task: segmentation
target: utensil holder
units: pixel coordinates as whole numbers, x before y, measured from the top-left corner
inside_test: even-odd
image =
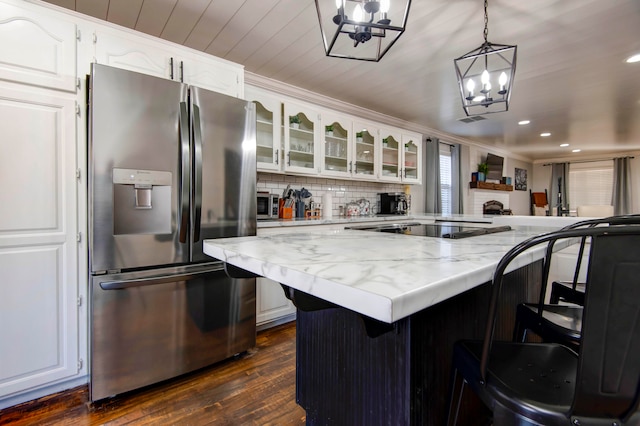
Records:
[[[299,218],[304,218],[305,216],[305,202],[301,200],[297,201],[296,202],[296,217]]]

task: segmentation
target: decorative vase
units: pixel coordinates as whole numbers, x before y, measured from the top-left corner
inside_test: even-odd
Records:
[[[486,177],[484,173],[482,172],[478,172],[478,181],[480,182],[484,182],[486,179]]]

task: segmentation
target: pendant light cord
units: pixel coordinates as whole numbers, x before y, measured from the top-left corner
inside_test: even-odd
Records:
[[[484,33],[483,31],[485,44],[488,42],[488,0],[484,0]]]

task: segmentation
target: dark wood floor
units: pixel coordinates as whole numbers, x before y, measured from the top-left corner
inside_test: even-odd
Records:
[[[236,359],[229,360],[188,375],[94,404],[88,404],[88,389],[84,386],[45,397],[0,411],[0,425],[97,425],[101,424],[118,425],[207,425],[301,425],[305,423],[305,411],[295,403],[295,321],[258,333],[257,347]]]

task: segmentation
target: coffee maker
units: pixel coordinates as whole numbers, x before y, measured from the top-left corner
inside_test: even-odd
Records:
[[[384,215],[406,215],[408,210],[408,205],[405,193],[397,192],[395,193],[378,193],[379,210],[379,214]]]

